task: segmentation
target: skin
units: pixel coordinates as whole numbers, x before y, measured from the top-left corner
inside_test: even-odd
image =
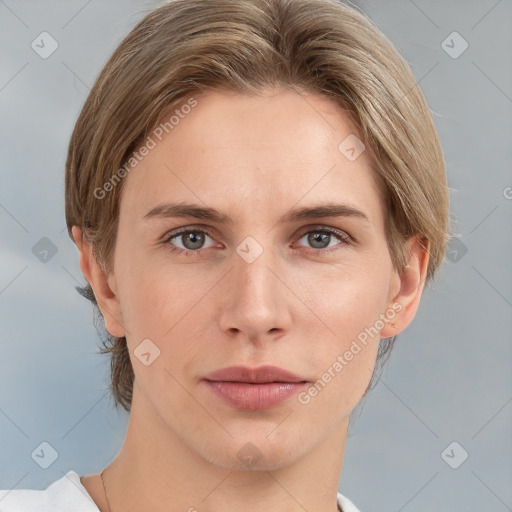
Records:
[[[201,380],[208,372],[239,364],[253,367],[268,363],[286,369],[315,383],[358,336],[396,303],[403,307],[381,331],[380,338],[399,334],[411,323],[419,306],[429,255],[413,237],[408,243],[410,269],[398,272],[393,269],[384,231],[384,210],[366,151],[351,162],[337,149],[343,138],[358,133],[343,110],[325,96],[275,88],[253,96],[218,90],[196,97],[199,103],[125,178],[112,272],[106,274],[98,265],[78,226],[72,229],[83,273],[93,288],[110,334],[126,337],[135,374],[133,401],[127,434],[121,451],[103,473],[112,512],[141,510],[218,512],[228,510],[334,512],[350,414],[365,393],[375,365],[379,336],[375,336],[307,405],[299,402],[296,395],[277,407],[260,411],[237,410],[214,396]],[[215,208],[233,217],[233,225],[207,220],[183,218],[141,218],[158,204],[184,201]],[[366,213],[368,221],[354,217],[316,218],[278,224],[277,220],[291,208],[328,202],[350,204]],[[108,510],[99,474],[83,476],[81,481],[102,512]],[[160,355],[147,367],[134,356],[134,349],[147,337],[160,349]],[[203,245],[182,235],[164,243],[165,236],[181,228],[210,227],[213,236],[205,235]],[[333,236],[315,246],[308,236],[328,226],[350,234],[355,240],[351,245]],[[262,254],[249,264],[235,250],[250,235],[264,248]],[[255,446],[260,458],[248,469],[236,455],[248,442]],[[169,250],[173,246],[197,251],[189,257]]]

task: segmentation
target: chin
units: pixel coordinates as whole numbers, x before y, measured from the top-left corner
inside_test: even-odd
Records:
[[[272,429],[251,429],[246,425],[245,430],[227,428],[231,434],[196,431],[192,437],[189,433],[183,432],[182,441],[201,459],[215,466],[231,471],[275,471],[291,465],[301,458],[308,448],[307,436],[283,425],[269,435]]]
[[[293,464],[301,456],[296,450],[292,451],[285,447],[281,446],[279,450],[272,446],[262,446],[260,442],[258,446],[250,441],[246,441],[245,444],[241,443],[241,448],[234,451],[229,447],[223,451],[213,450],[206,454],[202,454],[203,458],[213,465],[231,471],[274,471],[282,469]]]

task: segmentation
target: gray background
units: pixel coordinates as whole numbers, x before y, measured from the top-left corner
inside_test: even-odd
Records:
[[[508,0],[455,1],[397,0],[384,2],[375,0],[358,3],[408,60],[434,114],[445,152],[453,218],[461,242],[453,244],[434,285],[426,291],[414,322],[397,340],[396,347],[379,383],[359,408],[349,433],[340,488],[362,511],[512,511],[512,371],[511,367],[512,145],[512,2]],[[108,396],[109,358],[98,354],[99,340],[92,321],[92,308],[73,288],[83,282],[77,260],[77,251],[66,234],[63,207],[63,170],[70,133],[88,91],[105,62],[120,40],[156,2],[120,0],[112,1],[0,0],[0,155],[1,159],[0,214],[0,488],[44,488],[71,469],[83,474],[99,471],[116,456],[124,437],[128,415],[113,409]],[[44,60],[30,46],[43,30],[49,32],[60,46]],[[58,457],[48,469],[41,468],[30,455],[45,440],[58,452]],[[57,252],[42,262],[31,250],[43,236],[51,240]],[[453,33],[458,32],[470,47],[455,59],[464,42]]]

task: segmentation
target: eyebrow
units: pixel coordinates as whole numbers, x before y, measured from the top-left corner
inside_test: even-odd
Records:
[[[150,211],[143,216],[141,220],[172,218],[176,217],[181,218],[190,218],[210,221],[229,225],[233,225],[233,219],[228,215],[214,208],[188,203],[170,203],[166,202],[153,207]],[[369,223],[369,217],[362,211],[352,205],[332,203],[326,203],[324,204],[296,208],[291,210],[280,217],[277,224],[300,221],[310,219],[330,217],[351,217],[359,219]]]

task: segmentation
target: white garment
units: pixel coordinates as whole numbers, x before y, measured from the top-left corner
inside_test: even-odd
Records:
[[[80,481],[80,477],[75,471],[71,470],[61,478],[50,485],[44,490],[30,490],[26,489],[0,490],[0,512],[99,512],[98,508]],[[360,512],[349,499],[338,493],[338,503],[342,508],[344,512]]]

